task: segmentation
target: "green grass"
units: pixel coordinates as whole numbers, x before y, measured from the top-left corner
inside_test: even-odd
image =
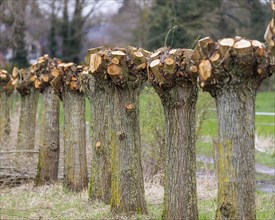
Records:
[[[259,112],[275,112],[275,93],[273,92],[259,92],[256,97],[256,111]]]
[[[256,152],[256,163],[264,165],[270,167],[275,167],[275,155],[267,153],[261,152]]]
[[[162,199],[156,204],[147,203],[148,211],[148,215],[135,215],[130,218],[129,216],[116,215],[110,212],[110,206],[99,202],[92,202],[88,200],[88,195],[87,191],[76,193],[68,192],[63,189],[61,184],[39,187],[33,187],[31,183],[14,188],[1,190],[0,198],[1,206],[0,215],[1,219],[38,219],[43,217],[43,219],[91,219],[95,220],[106,219],[154,219],[156,220],[161,219],[162,209]],[[256,192],[256,201],[257,219],[262,220],[271,220],[275,218],[274,205],[275,194],[268,194],[260,192]],[[198,200],[199,218],[201,220],[210,220],[214,219],[217,204],[216,195],[212,195]]]

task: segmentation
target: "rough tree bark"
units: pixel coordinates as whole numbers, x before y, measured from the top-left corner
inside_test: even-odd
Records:
[[[38,94],[35,90],[31,89],[30,88],[30,93],[27,95],[21,95],[20,115],[19,122],[18,134],[17,145],[17,149],[34,149],[35,147],[35,140],[36,120],[36,116],[38,100]]]
[[[79,91],[79,82],[78,78],[83,69],[82,65],[76,67],[72,62],[67,64],[59,64],[58,67],[63,83],[62,96],[64,111],[64,186],[70,190],[75,191],[80,191],[86,188],[88,184],[87,166],[86,157],[86,153],[85,108],[85,97],[83,93]],[[61,84],[59,83],[56,84],[52,83],[53,86]]]
[[[32,78],[33,74],[30,69],[23,69],[17,70],[15,67],[12,74],[13,80],[13,84],[16,84],[16,90],[20,93],[21,97],[21,102],[20,113],[18,133],[17,144],[17,149],[21,149],[23,150],[30,149],[34,149],[35,145],[35,140],[36,120],[36,116],[38,100],[38,93],[33,86],[33,82]]]
[[[11,128],[10,125],[10,109],[11,105],[10,100],[10,96],[12,93],[14,88],[11,84],[11,77],[6,70],[1,70],[0,68],[0,110],[1,108],[0,115],[0,141],[4,141],[5,142],[9,136]]]
[[[111,157],[110,153],[111,133],[111,120],[113,116],[112,111],[112,97],[108,88],[100,86],[90,74],[81,74],[81,84],[83,87],[84,92],[87,96],[90,102],[91,110],[91,129],[92,133],[91,138],[92,153],[91,172],[89,188],[89,199],[94,200],[101,201],[109,205],[111,201]]]
[[[51,87],[47,87],[42,94],[42,109],[40,129],[39,152],[39,157],[37,169],[36,185],[40,185],[57,182],[58,178],[59,152],[60,151],[59,132],[59,97],[54,94]]]
[[[165,195],[164,202],[163,219],[198,219],[197,199],[196,190],[196,172],[195,135],[195,108],[197,99],[198,91],[196,83],[198,69],[192,63],[190,57],[193,51],[185,49],[176,49],[170,50],[166,48],[162,48],[150,56],[149,80],[157,92],[160,97],[164,107],[166,131],[165,136]]]
[[[107,120],[102,124],[107,124],[108,128],[107,142],[103,143],[105,157],[111,160],[111,210],[116,213],[125,213],[129,214],[140,213],[147,213],[144,195],[144,189],[143,176],[141,164],[141,147],[138,114],[139,109],[138,98],[143,83],[146,79],[146,60],[144,54],[148,53],[141,49],[139,51],[135,48],[129,47],[127,51],[125,49],[111,50],[101,50],[94,53],[90,53],[88,57],[90,72],[94,77],[97,85],[103,88],[105,99],[104,103],[109,104],[104,108],[108,108],[107,113],[112,117],[104,119]],[[95,146],[100,152],[102,145],[101,141],[105,139],[100,134]],[[103,157],[97,154],[98,159],[96,163],[105,163]]]
[[[214,97],[216,101],[218,120],[218,141],[217,145],[218,153],[218,206],[216,214],[216,219],[247,219],[251,220],[256,219],[255,187],[255,104],[256,92],[263,79],[270,75],[269,57],[268,57],[263,44],[255,40],[251,41],[238,37],[234,38],[225,38],[216,43],[209,38],[200,39],[195,49],[193,59],[198,65],[200,86]]]

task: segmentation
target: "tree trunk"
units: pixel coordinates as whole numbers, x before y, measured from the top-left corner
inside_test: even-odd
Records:
[[[42,96],[42,110],[40,130],[39,153],[39,157],[37,171],[36,181],[36,185],[41,185],[49,183],[55,183],[58,179],[59,152],[60,151],[59,132],[59,97],[53,93],[53,89],[49,86],[43,91]]]
[[[139,102],[138,104],[139,89],[135,90],[129,89],[122,89],[116,88],[113,95],[114,109],[113,117],[111,149],[111,154],[112,160],[111,164],[112,168],[112,187],[111,210],[118,213],[140,213],[144,214],[147,213],[144,195],[145,194],[144,190],[143,175],[141,163],[141,146],[139,122]]]
[[[78,91],[72,91],[66,86],[64,86],[64,90],[62,94],[64,111],[64,161],[64,186],[69,189],[73,191],[80,191],[87,187],[88,183],[87,167],[86,156],[85,117],[85,98],[83,94]]]
[[[129,47],[128,50],[121,48],[114,50],[99,48],[90,49],[86,60],[89,65],[89,70],[94,77],[96,82],[96,89],[98,85],[102,90],[95,90],[95,95],[94,102],[94,126],[93,145],[97,146],[95,157],[95,162],[97,167],[110,166],[107,160],[111,160],[111,210],[116,213],[134,214],[137,213],[147,214],[144,192],[143,176],[141,162],[141,146],[138,113],[139,109],[138,102],[138,98],[141,87],[146,78],[146,60],[143,53],[145,50]],[[93,179],[97,178],[100,182],[104,174],[92,172],[92,182],[91,186],[93,191]],[[97,182],[102,185],[97,188],[109,187],[109,183]],[[103,104],[104,111],[100,111],[101,107],[97,106],[99,101],[101,105]],[[110,178],[109,173],[106,173],[104,178]],[[100,118],[95,118],[97,114]],[[103,189],[107,192],[109,190]]]
[[[113,116],[112,111],[112,97],[110,93],[105,89],[101,88],[99,85],[95,85],[94,88],[93,94],[90,94],[91,112],[92,123],[91,124],[92,136],[91,140],[92,152],[91,175],[90,180],[89,191],[89,195],[90,199],[95,200],[102,201],[107,204],[110,204],[111,192],[111,159],[110,155],[111,133],[111,120]]]
[[[165,116],[166,132],[165,143],[166,147],[165,186],[165,192],[163,216],[164,219],[198,219],[197,199],[196,188],[196,171],[195,132],[195,110],[197,98],[197,86],[190,83],[186,83],[182,85],[173,87],[166,95],[167,100],[163,101]]]
[[[149,80],[156,90],[161,99],[164,108],[166,132],[165,137],[165,187],[163,219],[198,219],[196,184],[196,162],[195,143],[196,139],[195,134],[195,110],[198,93],[196,83],[197,69],[190,61],[190,57],[193,51],[185,49],[176,49],[170,50],[166,48],[161,48],[151,56],[149,76]]]
[[[17,149],[26,150],[34,149],[35,147],[35,141],[36,121],[36,116],[38,100],[38,92],[34,91],[35,90],[30,89],[30,93],[27,95],[21,95],[21,103],[20,114],[19,123],[18,134],[17,145]]]
[[[223,90],[222,94],[216,97],[216,102],[219,127],[218,132],[219,134],[218,147],[218,207],[216,215],[216,219],[256,219],[255,188],[255,122],[255,103],[256,93],[255,86],[247,84],[238,88]]]
[[[208,37],[198,41],[194,54],[199,56],[193,58],[198,63],[199,69],[199,76],[200,86],[214,97],[216,101],[218,120],[218,139],[216,145],[217,150],[218,186],[218,207],[216,213],[216,219],[220,220],[243,219],[247,219],[251,220],[256,219],[255,189],[255,105],[256,91],[264,79],[271,75],[270,60],[263,44],[260,41],[243,39],[239,37],[231,38],[225,38],[215,43]]]
[[[0,129],[0,141],[6,141],[10,133],[10,128],[11,130],[10,123],[10,104],[11,106],[10,100],[10,96],[5,93],[7,92],[1,91],[0,92]]]

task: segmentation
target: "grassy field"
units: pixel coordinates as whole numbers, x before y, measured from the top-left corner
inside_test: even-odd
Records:
[[[0,219],[74,219],[91,219],[95,220],[108,219],[161,219],[163,195],[163,187],[157,184],[146,184],[146,197],[148,208],[148,215],[135,215],[131,217],[127,216],[116,215],[110,212],[110,206],[97,202],[92,202],[88,200],[88,194],[86,190],[80,193],[73,193],[65,190],[60,183],[52,186],[33,187],[33,184],[26,184],[19,187],[15,188],[1,190],[1,202]],[[198,179],[198,196],[199,220],[210,220],[214,219],[216,206],[216,186],[212,177],[208,175],[207,179]],[[275,195],[257,192],[256,196],[257,212],[257,219],[262,220],[273,220],[275,216],[275,213],[273,205],[275,200]]]

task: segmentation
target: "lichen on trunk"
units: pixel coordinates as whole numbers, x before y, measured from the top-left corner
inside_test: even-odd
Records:
[[[160,97],[164,108],[166,133],[165,131],[165,186],[164,207],[162,219],[198,219],[197,199],[196,188],[196,177],[195,130],[195,108],[198,94],[198,90],[196,85],[197,69],[192,64],[190,57],[193,51],[182,49],[178,49],[170,50],[166,48],[162,48],[151,55],[149,77],[151,83]]]
[[[59,97],[53,93],[53,89],[50,87],[46,87],[42,94],[42,110],[40,124],[40,129],[39,152],[39,158],[37,168],[37,172],[35,184],[40,185],[52,183],[56,182],[58,179],[59,152],[60,151],[59,130]]]

